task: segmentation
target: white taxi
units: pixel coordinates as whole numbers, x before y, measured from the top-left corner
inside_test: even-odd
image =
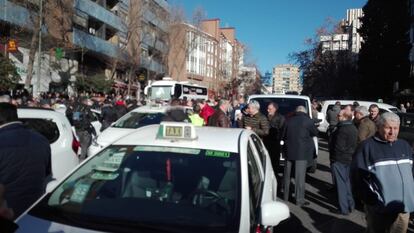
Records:
[[[159,124],[164,116],[167,106],[151,105],[146,105],[135,109],[126,114],[115,122],[109,127],[102,132],[92,143],[88,150],[88,156],[92,156],[112,142],[124,136],[138,128],[146,125],[153,124]]]
[[[227,129],[211,127],[196,127],[188,123],[162,122],[160,125],[151,125],[140,128],[116,141],[95,155],[89,158],[52,191],[46,194],[27,211],[15,221],[19,226],[18,232],[80,232],[210,232],[271,232],[273,226],[290,216],[288,206],[276,200],[277,183],[267,151],[258,136],[251,131],[240,129]]]
[[[88,149],[88,156],[92,156],[108,145],[120,138],[132,132],[136,129],[147,125],[154,124],[159,124],[162,120],[166,114],[166,111],[171,107],[158,104],[152,104],[139,107],[133,110],[126,114],[115,122],[94,139],[91,145]]]

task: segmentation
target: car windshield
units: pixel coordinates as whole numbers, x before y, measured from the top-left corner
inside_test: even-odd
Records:
[[[273,97],[267,97],[265,98],[262,97],[258,98],[254,98],[251,100],[257,100],[260,104],[260,110],[263,114],[267,115],[268,114],[267,109],[268,103],[273,102],[277,103],[279,107],[278,112],[288,118],[294,115],[296,108],[296,107],[301,105],[305,107],[305,109],[309,109],[308,102],[306,99],[296,98]]]
[[[155,124],[159,124],[165,115],[164,113],[148,113],[130,112],[115,123],[112,127],[119,128],[125,128],[134,129],[148,125]]]
[[[151,92],[150,99],[155,100],[153,99],[170,100],[171,98],[171,92],[172,86],[152,86],[151,88]]]
[[[130,232],[141,224],[168,227],[168,229],[181,229],[177,232],[195,231],[200,232],[232,232],[237,229],[240,216],[240,183],[239,154],[222,151],[195,149],[148,146],[110,146],[87,162],[62,183],[52,192],[45,196],[37,206],[31,210],[28,214],[67,224],[101,230],[100,227],[109,230]]]

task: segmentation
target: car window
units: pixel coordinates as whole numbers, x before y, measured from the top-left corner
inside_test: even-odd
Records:
[[[262,180],[260,170],[260,168],[254,156],[254,152],[253,151],[252,146],[249,141],[247,153],[248,168],[249,182],[249,186],[253,194],[251,197],[253,201],[254,206],[257,207],[259,206],[261,192],[262,186]]]
[[[118,128],[129,128],[134,129],[148,125],[155,124],[159,124],[162,120],[165,115],[164,113],[146,113],[130,112],[124,117],[123,117],[114,124],[113,127]]]
[[[260,174],[260,169],[254,156],[252,145],[249,141],[247,149],[248,175],[249,187],[249,193],[250,197],[249,199],[250,227],[252,231],[257,224],[259,215],[258,211],[260,206],[261,196],[263,184]]]
[[[400,115],[401,119],[401,126],[409,128],[414,128],[414,115],[413,117],[407,116],[401,117]]]
[[[197,231],[193,227],[212,227],[211,232],[228,232],[237,228],[240,215],[240,156],[236,153],[222,151],[195,149],[148,146],[110,146],[87,162],[68,178],[51,193],[44,197],[41,201],[29,214],[52,220],[63,218],[70,221],[66,216],[71,216],[76,220],[67,224],[83,226],[93,222],[93,227],[102,227],[108,231],[119,231],[116,226],[122,222],[123,232],[135,232],[140,223],[155,227],[181,227],[186,226],[188,230]]]
[[[397,108],[389,108],[390,111],[394,113],[397,113],[402,112]]]
[[[267,115],[267,107],[270,102],[274,102],[278,104],[279,108],[278,112],[283,115],[287,118],[289,118],[294,115],[296,108],[297,107],[301,105],[305,107],[305,109],[309,110],[309,104],[307,100],[306,99],[294,98],[272,97],[262,97],[258,98],[253,98],[250,100],[255,100],[259,102],[260,104],[260,110],[263,114]]]
[[[379,108],[379,114],[383,114],[384,113],[389,112],[389,111],[385,109]]]
[[[60,133],[58,127],[55,122],[54,122],[50,119],[46,119],[26,118],[19,118],[19,121],[23,122],[23,125],[43,135],[49,142],[51,144],[58,140]]]
[[[261,160],[262,166],[263,168],[267,165],[265,164],[266,160],[266,156],[265,151],[260,139],[255,135],[253,135],[255,134],[251,135],[251,138],[255,147],[257,152],[258,152],[260,160]]]

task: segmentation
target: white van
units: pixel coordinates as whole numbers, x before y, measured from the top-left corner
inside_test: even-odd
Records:
[[[284,115],[286,119],[287,119],[294,115],[297,106],[301,105],[305,107],[310,118],[312,118],[311,103],[309,96],[295,95],[279,95],[273,94],[275,95],[253,95],[249,96],[248,101],[254,100],[258,101],[260,105],[260,109],[261,113],[267,116],[267,107],[270,102],[277,103],[279,108],[278,111],[280,114]],[[316,150],[316,155],[318,155],[318,141],[317,137],[314,137],[315,148]],[[316,159],[312,165],[312,173],[316,168]]]
[[[341,104],[341,108],[346,106],[347,105],[352,105],[355,101],[359,103],[360,106],[364,106],[368,109],[371,104],[375,104],[378,105],[379,109],[379,114],[381,114],[385,112],[392,112],[396,113],[399,112],[398,108],[394,106],[387,104],[383,103],[371,102],[367,101],[349,100],[325,100],[323,103],[321,111],[322,115],[323,113],[322,123],[321,121],[318,128],[319,132],[326,133],[328,128],[329,124],[326,119],[327,114],[328,110],[332,109],[336,102],[339,101]]]

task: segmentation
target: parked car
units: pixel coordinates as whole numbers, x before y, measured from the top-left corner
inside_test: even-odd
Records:
[[[399,112],[398,108],[394,106],[388,104],[382,103],[354,100],[325,100],[323,103],[321,112],[323,117],[318,127],[319,132],[324,133],[326,133],[329,125],[326,118],[328,110],[332,109],[336,102],[338,101],[341,103],[341,107],[345,107],[345,106],[350,104],[352,105],[355,101],[359,103],[360,106],[364,106],[368,108],[371,104],[375,104],[378,105],[380,111],[379,113],[381,114],[385,112],[392,112],[396,113]]]
[[[268,155],[260,138],[250,130],[209,127],[196,127],[190,123],[174,122],[163,122],[158,125],[150,125],[131,131],[126,135],[112,143],[97,154],[89,158],[52,191],[46,194],[15,221],[19,226],[18,232],[91,232],[227,232],[272,232],[272,228],[290,216],[288,205],[277,200],[277,181]]]
[[[284,115],[287,120],[295,114],[296,107],[301,105],[305,107],[310,118],[312,118],[311,103],[309,97],[300,95],[252,95],[248,97],[248,101],[255,100],[260,103],[260,109],[261,113],[267,116],[268,115],[267,111],[267,107],[270,102],[274,102],[278,104],[279,108],[278,112],[283,115]],[[316,158],[318,154],[318,141],[317,137],[314,137],[315,149],[316,153],[314,162],[312,164],[310,171],[313,172],[316,170],[317,162]],[[316,125],[319,120],[314,118]]]
[[[88,156],[91,156],[95,154],[107,145],[134,130],[141,127],[152,124],[159,124],[162,120],[169,106],[156,104],[154,105],[147,105],[139,107],[133,110],[126,114],[115,122],[109,127],[102,132],[92,143],[88,150]]]
[[[59,181],[63,178],[80,163],[78,156],[78,153],[80,148],[80,144],[76,137],[68,120],[64,115],[51,109],[37,108],[19,108],[17,109],[19,121],[23,122],[24,125],[38,132],[47,138],[50,144],[51,150],[52,171],[55,182]]]
[[[398,113],[398,114],[400,118],[400,129],[398,138],[406,140],[414,149],[414,113]]]

